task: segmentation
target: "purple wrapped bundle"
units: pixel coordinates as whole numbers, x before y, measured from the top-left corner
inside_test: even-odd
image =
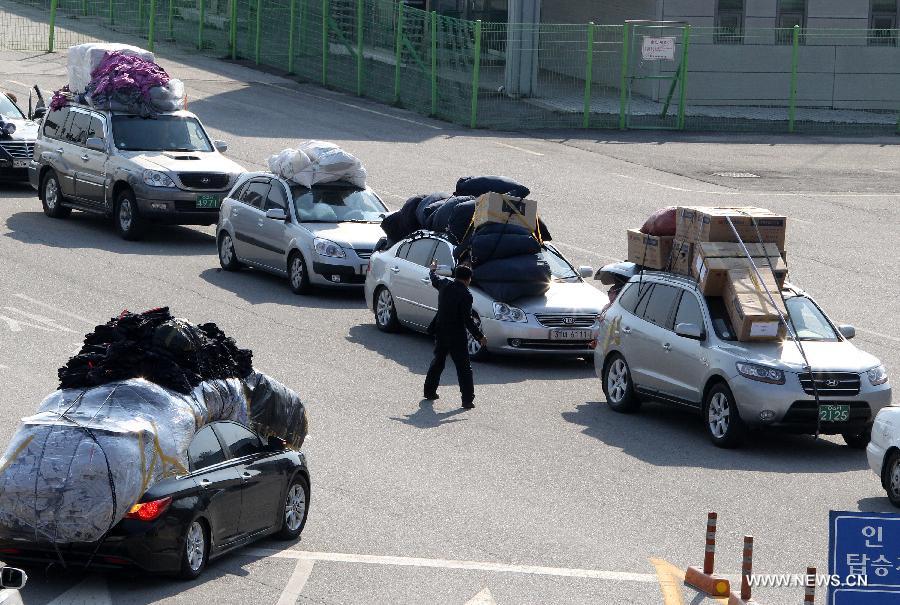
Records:
[[[66,106],[73,96],[69,90],[69,86],[65,85],[62,89],[55,91],[51,100],[49,107],[49,111],[56,111]]]
[[[153,62],[144,60],[137,56],[125,55],[117,51],[107,52],[99,65],[92,73],[92,79],[87,91],[94,106],[107,106],[111,100],[130,103],[136,103],[143,108],[149,107],[151,102],[150,89],[157,87],[166,87],[170,78],[163,68]]]

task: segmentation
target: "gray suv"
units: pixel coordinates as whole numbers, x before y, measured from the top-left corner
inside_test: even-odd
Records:
[[[124,239],[139,239],[147,222],[188,225],[211,225],[217,223],[220,204],[244,168],[220,154],[228,148],[223,141],[212,141],[196,116],[186,110],[146,117],[131,114],[96,110],[82,105],[70,105],[47,113],[36,142],[33,159],[29,163],[29,181],[38,190],[45,214],[53,218],[65,218],[74,209],[113,217],[118,231]]]
[[[891,403],[891,389],[884,367],[877,358],[856,348],[850,341],[856,330],[850,325],[835,326],[812,299],[794,286],[786,285],[783,292],[786,307],[813,372],[808,371],[798,348],[792,341],[737,342],[722,297],[703,297],[693,279],[663,272],[648,272],[630,278],[614,303],[603,313],[594,363],[610,408],[620,412],[636,412],[642,399],[655,399],[700,411],[710,439],[721,448],[739,445],[749,427],[769,428],[801,433],[841,434],[850,447],[866,448],[876,413]]]

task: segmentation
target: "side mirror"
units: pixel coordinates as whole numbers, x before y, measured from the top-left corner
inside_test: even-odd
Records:
[[[279,208],[274,208],[266,211],[266,218],[274,220],[285,221],[287,220],[287,216],[284,210]]]
[[[95,137],[91,137],[86,140],[85,145],[88,149],[105,152],[106,150],[106,145],[104,140],[100,138]]]
[[[452,267],[444,265],[438,265],[435,272],[438,275],[444,277],[452,277],[453,273]]]
[[[590,266],[581,266],[578,268],[578,272],[581,278],[586,279],[591,278],[594,274],[594,268]]]
[[[228,149],[228,143],[222,140],[214,140],[213,143],[214,147],[217,151],[221,153],[225,153]]]
[[[838,330],[844,338],[848,340],[853,339],[856,335],[856,331],[855,326],[844,324],[838,326]]]
[[[0,589],[20,589],[24,587],[27,581],[27,575],[23,570],[10,567],[0,567]]]
[[[43,106],[39,106],[34,109],[30,118],[32,120],[40,120],[45,116],[47,112],[47,108]]]
[[[696,340],[703,340],[703,329],[696,324],[690,323],[680,323],[675,326],[675,331],[678,336]]]
[[[274,435],[270,435],[267,440],[266,446],[268,450],[273,451],[280,451],[286,448],[286,441]]]

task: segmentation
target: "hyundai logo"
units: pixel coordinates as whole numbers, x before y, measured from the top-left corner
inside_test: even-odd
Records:
[[[210,179],[207,177],[203,177],[199,180],[203,184],[208,184],[210,183]]]
[[[840,382],[836,379],[828,379],[825,381],[825,385],[830,388],[834,388],[838,386]]]
[[[565,317],[564,319],[564,323],[568,325],[571,325],[575,323],[575,318],[571,317]]]

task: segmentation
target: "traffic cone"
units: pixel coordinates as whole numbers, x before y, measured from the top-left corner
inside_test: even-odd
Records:
[[[717,513],[709,512],[708,517],[705,545],[704,561],[702,570],[694,566],[688,567],[685,577],[685,584],[711,596],[723,596],[728,597],[730,593],[730,582],[723,577],[714,575],[715,545],[715,539],[717,519]]]
[[[744,536],[744,542],[740,596],[732,592],[729,597],[729,605],[749,605],[754,602],[752,601],[751,586],[749,580],[752,573],[753,543],[753,536]]]
[[[807,567],[807,581],[805,589],[804,605],[814,605],[815,601],[816,581],[815,581],[817,570],[815,567]]]

